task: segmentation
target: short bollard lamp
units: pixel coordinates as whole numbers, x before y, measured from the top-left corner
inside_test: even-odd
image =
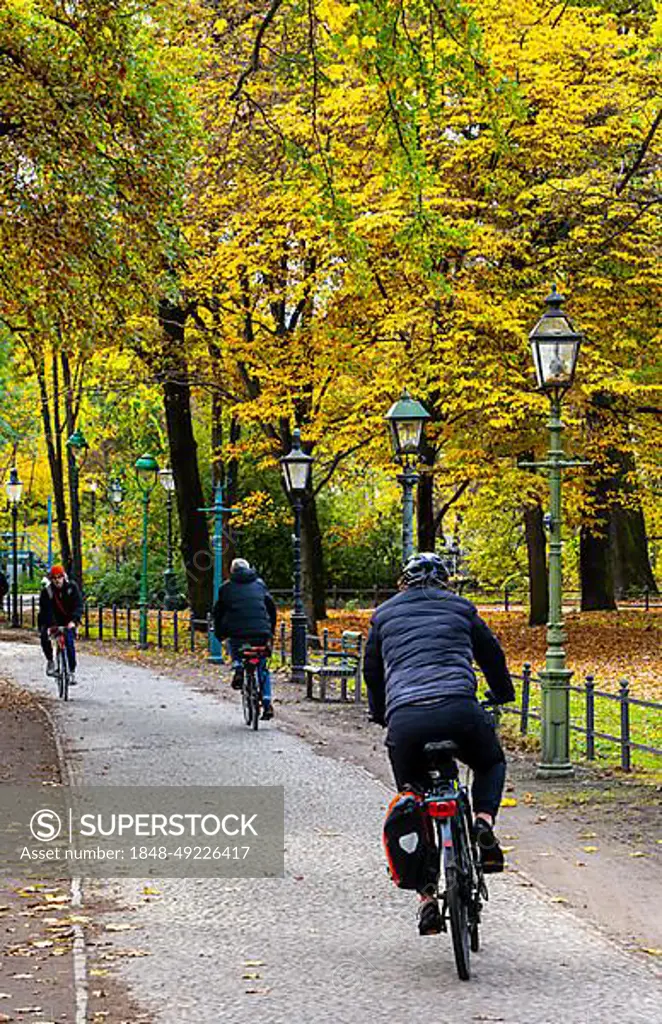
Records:
[[[403,489],[403,517],[402,550],[403,564],[413,553],[414,489],[419,477],[415,467],[420,457],[424,426],[430,415],[423,405],[411,397],[405,388],[399,400],[392,405],[385,417],[389,427],[395,461],[403,467],[403,471],[397,478]]]
[[[291,616],[291,646],[292,678],[293,682],[304,682],[306,655],[306,618],[303,607],[301,580],[301,513],[304,496],[310,488],[312,467],[314,459],[302,450],[300,431],[295,429],[292,436],[292,450],[280,460],[286,490],[294,510],[295,518],[293,539],[293,610]]]
[[[147,622],[148,600],[147,575],[148,567],[148,522],[149,500],[157,481],[159,469],[157,460],[150,454],[145,454],[137,460],[134,467],[137,481],[142,494],[143,508],[142,560],[139,604],[140,610],[139,647],[143,649],[147,647]]]

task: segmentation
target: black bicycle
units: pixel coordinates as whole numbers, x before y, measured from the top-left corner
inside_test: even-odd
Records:
[[[441,741],[425,744],[424,751],[428,766],[429,784],[426,788],[424,802],[428,813],[434,824],[438,855],[438,870],[437,895],[442,898],[442,930],[447,933],[449,921],[457,972],[461,980],[470,980],[470,953],[479,950],[479,928],[483,903],[489,899],[473,829],[470,796],[467,786],[460,782],[456,756],[460,748],[452,741]],[[439,891],[443,883],[444,891]]]
[[[262,703],[262,690],[260,666],[264,659],[268,657],[271,651],[265,646],[250,646],[246,645],[242,649],[241,653],[243,668],[242,700],[244,719],[248,727],[257,731]]]
[[[58,688],[58,694],[61,699],[68,701],[69,697],[70,675],[70,671],[65,639],[67,627],[60,626],[50,630],[55,642],[55,652],[56,656],[55,665],[55,677]]]

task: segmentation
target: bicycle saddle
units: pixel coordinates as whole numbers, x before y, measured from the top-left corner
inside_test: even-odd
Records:
[[[459,752],[459,747],[454,741],[448,740],[429,743],[424,746],[424,751],[428,764],[432,768],[437,768],[443,765],[447,765]]]

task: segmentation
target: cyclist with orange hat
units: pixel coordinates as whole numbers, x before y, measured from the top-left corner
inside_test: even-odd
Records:
[[[68,578],[63,567],[59,565],[53,565],[44,581],[44,585],[40,595],[38,621],[42,649],[47,661],[46,674],[52,677],[55,673],[52,645],[49,632],[58,627],[65,627],[65,643],[70,671],[69,685],[75,685],[76,652],[75,647],[75,628],[80,622],[83,610],[83,604],[80,591],[76,583]]]

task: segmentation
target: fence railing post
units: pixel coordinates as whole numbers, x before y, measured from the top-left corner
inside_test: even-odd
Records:
[[[178,652],[179,646],[179,625],[178,612],[176,608],[173,613],[173,648],[175,652]]]
[[[36,607],[35,598],[36,597],[32,596],[31,601],[31,620],[32,628],[36,628]]]
[[[650,607],[650,594],[649,587],[646,585],[644,589],[645,607],[645,611],[648,612]]]
[[[328,641],[329,637],[328,632],[328,628],[324,627],[322,637],[322,664],[327,666],[328,660]]]
[[[162,609],[158,607],[157,612],[157,648],[161,650],[162,644]]]
[[[360,635],[357,643],[357,666],[355,678],[355,688],[354,699],[356,704],[361,703],[361,690],[363,670],[363,635]]]
[[[530,699],[531,669],[531,663],[525,662],[523,667],[522,680],[521,714],[520,717],[520,731],[521,735],[526,735],[528,730]]]
[[[103,605],[98,605],[98,640],[103,642]]]
[[[286,624],[284,618],[280,624],[280,653],[281,663],[284,664],[286,663]]]
[[[84,636],[86,640],[89,639],[89,605],[86,600],[84,607]]]
[[[338,604],[338,589],[335,583],[332,588],[332,607],[337,610]]]
[[[112,606],[112,621],[113,639],[116,640],[117,638],[117,628],[118,624],[117,611],[117,605],[114,603]]]
[[[507,584],[504,588],[504,611],[507,612],[509,611],[509,592]]]
[[[589,674],[585,680],[585,714],[586,736],[586,756],[588,760],[595,760],[595,684],[594,677]]]
[[[373,607],[377,607],[379,603],[379,589],[377,585],[373,585]]]
[[[191,652],[195,652],[195,615],[193,610],[190,615],[190,648]]]
[[[127,608],[127,641],[131,642],[132,638],[131,625],[131,609],[130,604]]]
[[[619,681],[620,695],[621,741],[621,765],[624,771],[631,771],[631,764],[630,730],[629,707],[629,683],[626,679]]]

